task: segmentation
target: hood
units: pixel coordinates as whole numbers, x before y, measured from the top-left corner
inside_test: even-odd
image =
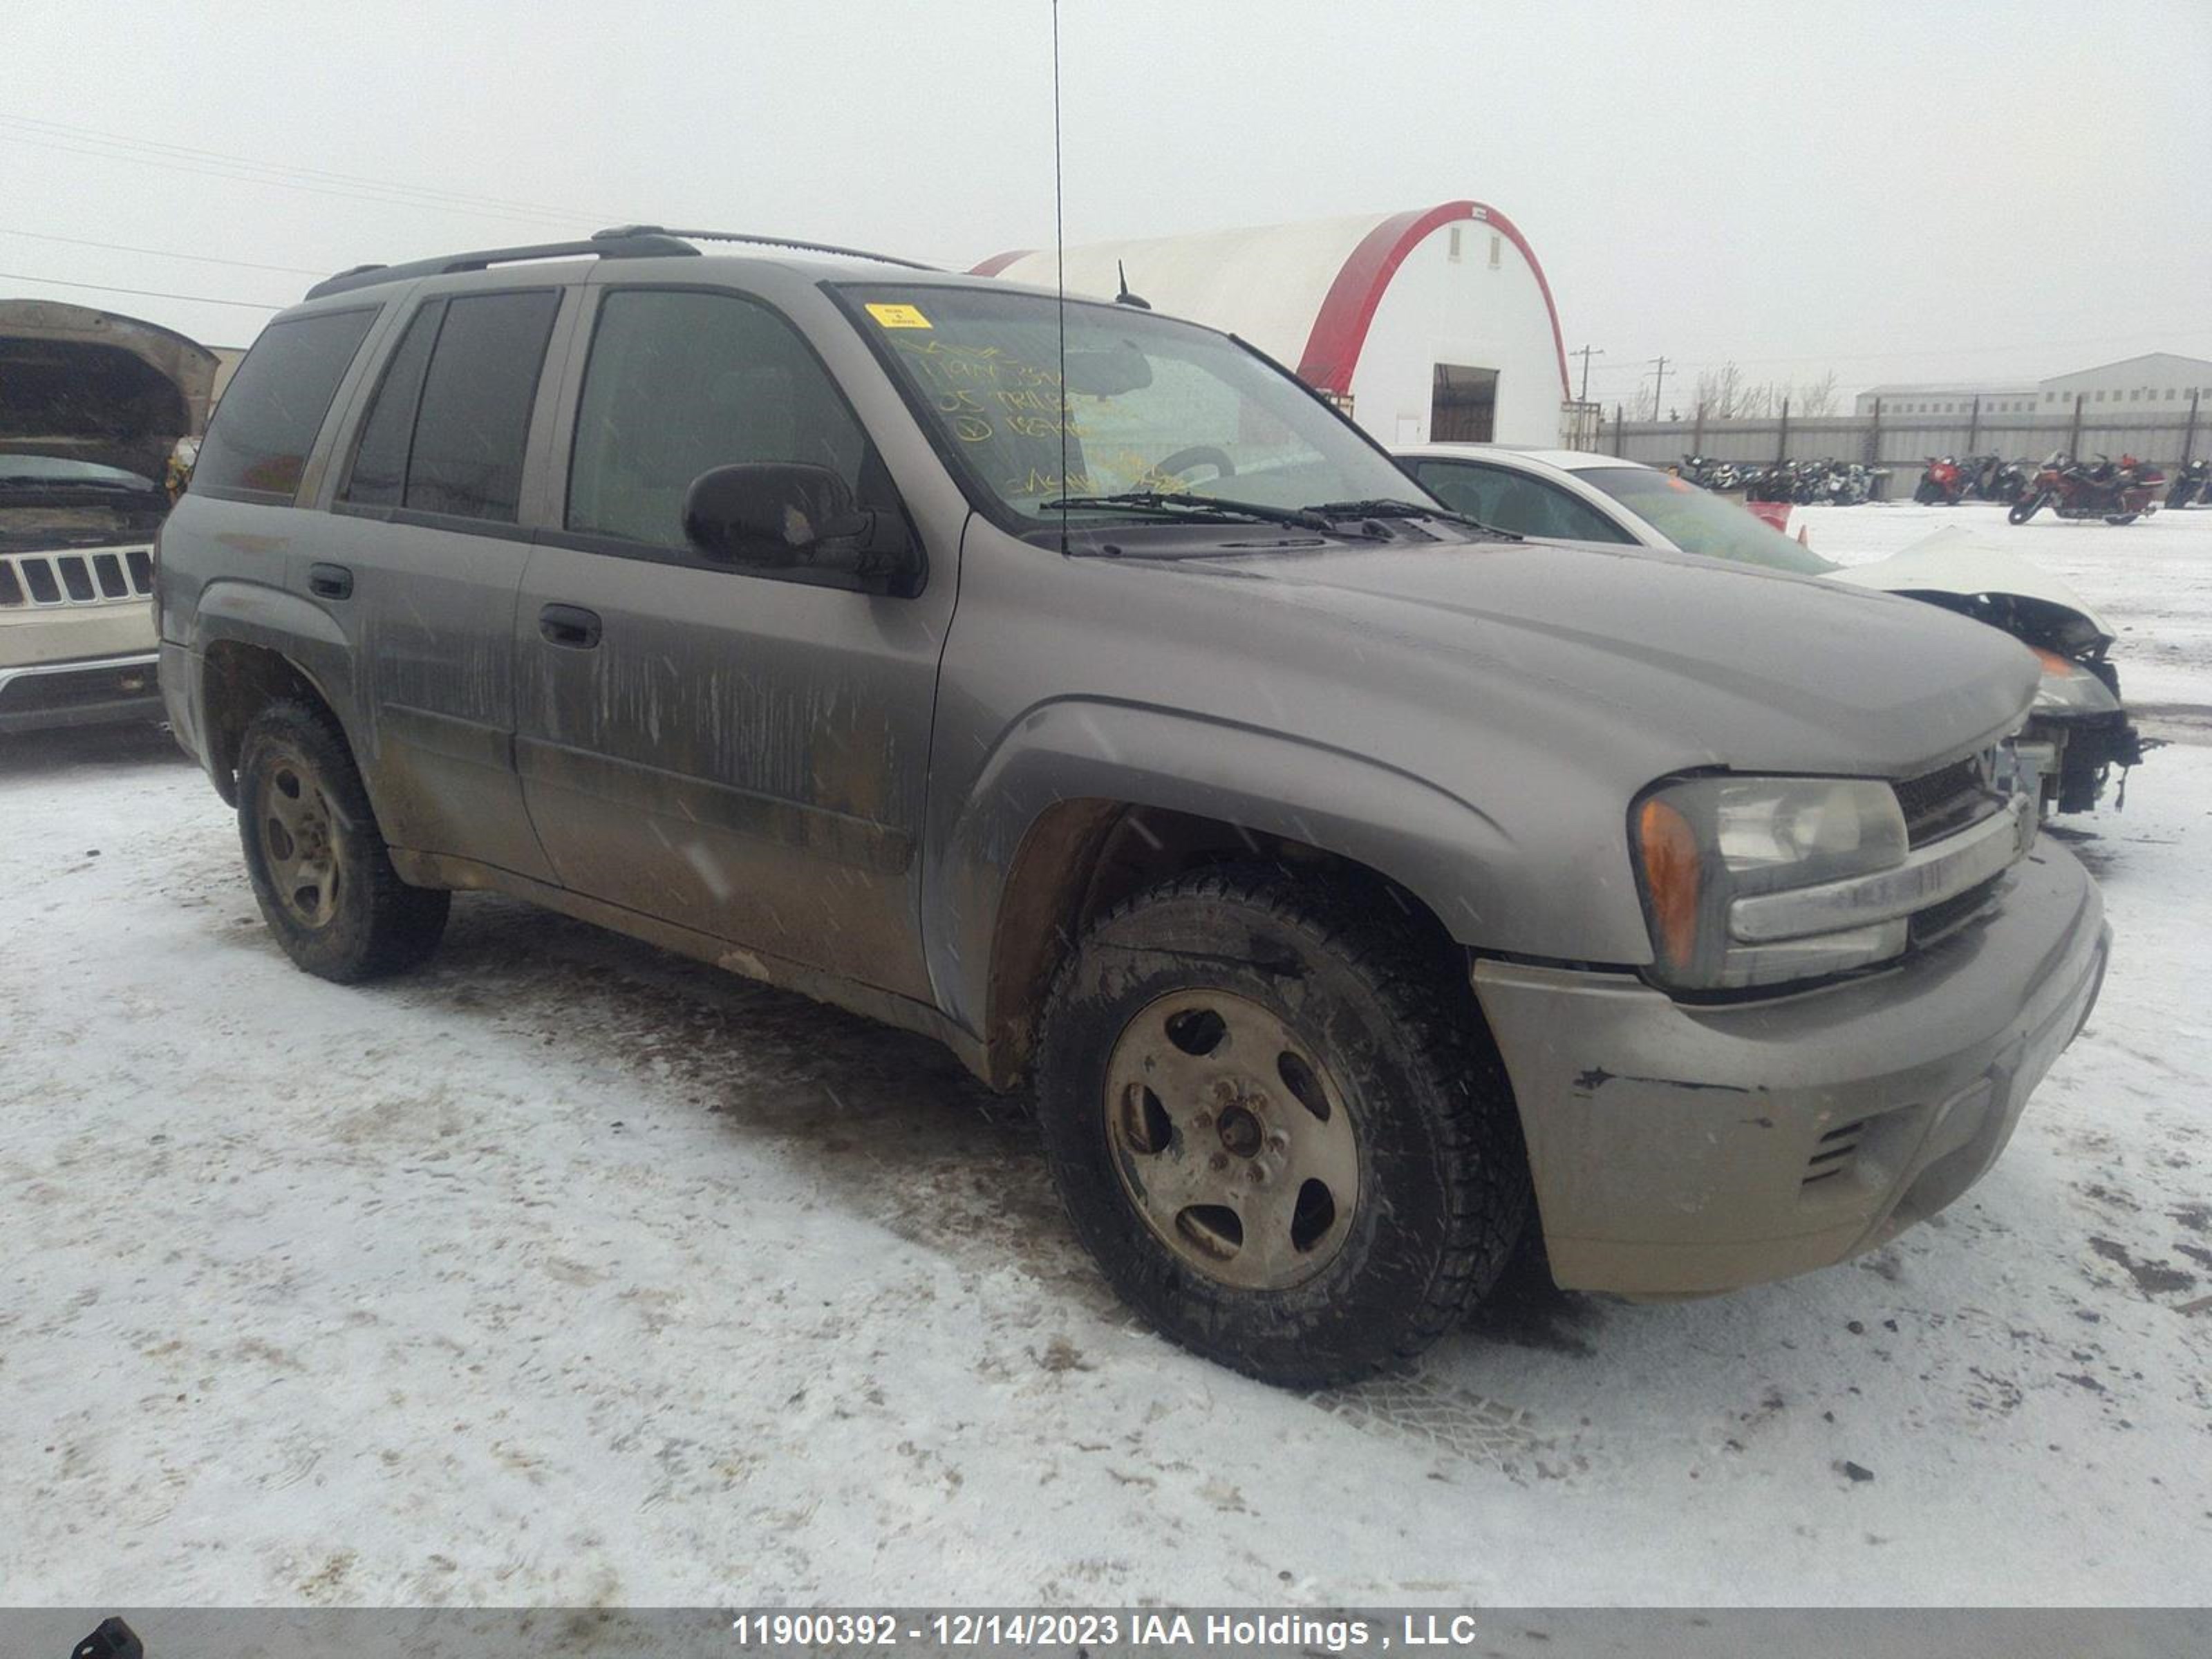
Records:
[[[1370,666],[1395,662],[1407,682],[1455,680],[1459,707],[1513,706],[1589,756],[1604,750],[1649,777],[1692,765],[1905,777],[1992,740],[2021,721],[2039,679],[2035,659],[2002,634],[1933,607],[1808,578],[1730,566],[1689,556],[1613,546],[1522,543],[1344,548],[1205,563],[1240,579],[1239,611],[1271,599],[1285,614],[1308,613],[1307,635]]]
[[[1971,601],[1985,596],[2019,600],[2063,615],[2050,617],[2055,624],[2070,620],[2094,632],[2096,643],[2110,645],[2116,633],[2073,588],[2015,553],[1987,544],[1968,530],[1954,526],[1945,527],[1885,560],[1831,571],[1829,580],[1889,592],[1912,595],[1939,595]]]
[[[217,366],[216,354],[179,333],[138,319],[53,301],[0,299],[0,451],[72,459],[112,466],[159,482],[170,451],[179,440],[204,428]]]

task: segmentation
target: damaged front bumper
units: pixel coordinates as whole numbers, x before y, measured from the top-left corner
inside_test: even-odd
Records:
[[[1560,1285],[1655,1297],[1717,1292],[1810,1270],[1873,1248],[1955,1200],[1986,1172],[2006,1145],[2029,1093],[2086,1020],[2101,984],[2110,939],[2096,888],[2071,854],[2046,842],[2006,875],[1991,913],[1889,970],[1755,1005],[1679,1003],[1632,975],[1477,960],[1472,980],[1516,1091],[1552,1270]]]

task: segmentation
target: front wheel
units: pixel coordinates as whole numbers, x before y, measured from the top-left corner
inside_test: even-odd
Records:
[[[2008,514],[2008,522],[2014,525],[2025,524],[2042,507],[2049,502],[2049,492],[2042,492],[2027,496],[2010,508]]]
[[[238,763],[238,813],[246,863],[264,919],[297,967],[338,983],[364,981],[411,967],[434,948],[446,924],[451,895],[405,884],[392,864],[364,787],[343,734],[326,712],[301,702],[283,700],[264,708],[245,732]]]
[[[1486,1037],[1456,951],[1350,905],[1339,895],[1266,869],[1188,874],[1121,903],[1089,930],[1054,988],[1037,1062],[1038,1111],[1048,1160],[1077,1232],[1121,1296],[1166,1336],[1204,1356],[1278,1385],[1311,1387],[1344,1383],[1407,1362],[1431,1345],[1491,1287],[1524,1229],[1531,1200],[1518,1121],[1500,1060]]]
[[[1916,489],[1914,498],[1917,503],[1924,505],[1936,504],[1942,497],[1942,493],[1940,487],[1932,482],[1923,480]]]
[[[2130,524],[2142,515],[2138,513],[2130,512],[2127,513],[2106,514],[2104,522],[2114,526],[2124,526]]]

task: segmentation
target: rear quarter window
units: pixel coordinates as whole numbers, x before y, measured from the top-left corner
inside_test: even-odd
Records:
[[[375,307],[366,307],[276,321],[265,330],[237,369],[203,441],[193,478],[194,490],[289,498],[295,491],[331,400],[376,315]]]

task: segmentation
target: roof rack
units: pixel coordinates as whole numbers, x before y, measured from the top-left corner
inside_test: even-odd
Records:
[[[922,270],[940,271],[943,268],[900,257],[817,242],[743,233],[686,229],[671,229],[653,225],[632,225],[609,228],[595,233],[593,240],[623,241],[651,237],[666,237],[697,240],[734,242],[857,258]]]
[[[587,240],[478,251],[393,265],[369,264],[350,268],[311,287],[304,297],[312,300],[388,283],[485,269],[494,265],[562,257],[588,256],[613,259],[683,255],[697,256],[698,249],[669,234],[641,228],[635,232],[601,233]]]

